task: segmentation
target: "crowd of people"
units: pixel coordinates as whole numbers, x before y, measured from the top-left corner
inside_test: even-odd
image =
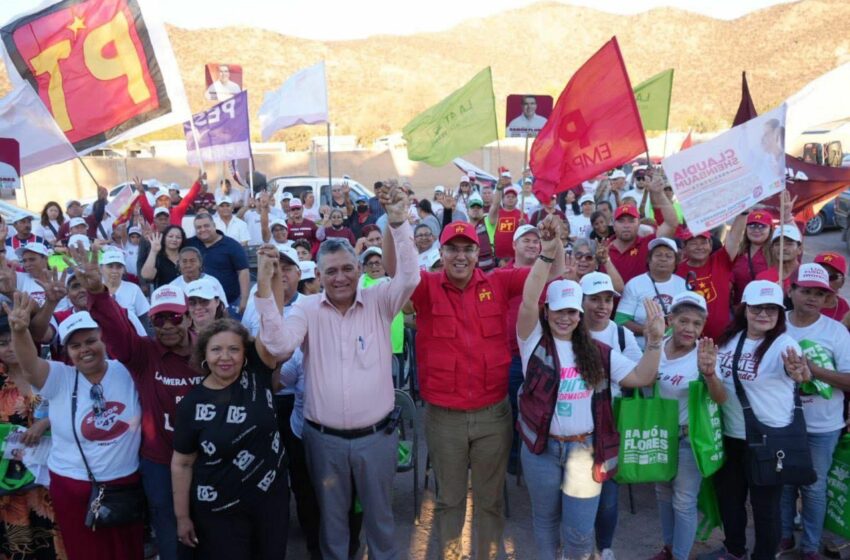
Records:
[[[655,483],[661,528],[655,560],[688,559],[696,537],[701,474],[689,439],[689,382],[701,379],[722,411],[725,462],[713,477],[725,539],[722,549],[700,556],[706,560],[747,558],[748,502],[755,531],[751,558],[762,560],[796,549],[802,558],[817,558],[826,508],[826,475],[841,433],[847,429],[846,392],[850,391],[850,306],[838,293],[848,269],[844,256],[830,251],[803,263],[801,230],[789,211],[780,217],[758,206],[713,232],[691,233],[661,170],[650,167],[613,171],[548,200],[537,200],[529,171],[516,180],[505,171],[493,185],[462,175],[456,188],[435,187],[430,201],[394,179],[374,183],[375,197],[355,196],[346,184],[332,185],[328,201],[259,189],[255,194],[225,181],[212,193],[203,174],[182,197],[176,184],[152,192],[138,179],[139,206],[124,223],[106,213],[106,189],[88,209],[77,200],[47,203],[39,219],[23,212],[0,224],[4,245],[0,257],[0,421],[18,426],[29,446],[50,435],[49,486],[29,485],[1,498],[16,506],[0,508],[0,558],[141,559],[153,541],[161,559],[286,557],[291,494],[311,558],[345,560],[360,550],[362,532],[370,559],[402,558],[395,535],[392,496],[399,442],[392,358],[405,347],[405,325],[415,328],[416,369],[428,455],[436,481],[434,524],[440,558],[461,559],[470,476],[476,557],[495,558],[502,548],[505,519],[502,493],[507,473],[523,473],[531,501],[535,550],[528,557],[612,560],[618,513],[616,398],[655,386],[662,398],[678,401],[678,467],[675,477]],[[815,482],[796,486],[755,484],[746,442],[754,421],[777,430],[795,424],[795,403],[801,405]],[[803,531],[794,539],[798,515]]]

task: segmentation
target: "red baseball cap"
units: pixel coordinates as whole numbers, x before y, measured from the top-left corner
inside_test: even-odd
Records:
[[[621,206],[616,209],[614,216],[615,221],[624,215],[633,217],[639,219],[639,213],[637,208],[633,206]]]
[[[676,237],[684,241],[687,241],[696,237],[702,237],[707,239],[711,239],[711,235],[710,231],[705,231],[698,234],[694,234],[690,229],[682,226],[677,226]]]
[[[830,266],[842,274],[846,274],[847,266],[845,258],[840,254],[833,252],[825,252],[819,254],[815,257],[813,262],[818,264]]]
[[[747,217],[747,224],[755,223],[762,224],[769,227],[773,225],[773,217],[771,213],[767,211],[763,210],[756,210],[749,213]]]
[[[467,222],[456,221],[447,225],[442,232],[439,240],[441,245],[444,245],[456,238],[461,237],[479,246],[479,241],[478,236],[473,225]]]

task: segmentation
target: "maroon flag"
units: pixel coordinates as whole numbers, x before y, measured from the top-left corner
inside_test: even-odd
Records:
[[[850,185],[850,168],[821,166],[807,163],[796,157],[786,154],[786,188],[794,202],[792,211],[797,221],[807,222],[821,209],[816,206],[826,203]],[[736,126],[757,116],[744,71],[742,78],[742,98],[733,123]],[[776,209],[776,216],[780,205],[778,197],[774,196],[762,203]]]

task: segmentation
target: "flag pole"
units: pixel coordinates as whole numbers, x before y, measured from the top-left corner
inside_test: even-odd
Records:
[[[783,261],[782,256],[784,252],[784,235],[780,235],[779,242],[779,257],[780,255],[778,266],[778,283],[781,288],[784,283],[783,278]],[[781,229],[784,225],[785,201],[785,188],[783,183],[783,189],[780,193],[780,222],[779,226]]]
[[[248,159],[248,170],[249,176],[248,180],[250,192],[250,197],[254,197],[254,192],[253,169],[253,159],[252,155]],[[245,201],[246,205],[250,200],[250,199]]]
[[[20,181],[22,190],[24,197],[24,207],[28,208],[28,198],[24,177],[23,173],[20,177]]]
[[[328,164],[328,168],[329,188],[332,189],[333,188],[332,179],[332,163],[331,140],[331,125],[329,121],[326,123],[327,137],[327,144]]]
[[[525,139],[525,141],[523,161],[523,166],[522,171],[524,172],[527,167],[527,162],[529,142],[529,134],[526,130]]]
[[[92,172],[88,167],[79,154],[76,155],[77,160],[78,160],[97,187],[99,187],[100,186],[98,182],[94,176]]]
[[[195,149],[198,159],[198,163],[202,176],[205,172],[201,155],[200,148],[200,140],[199,135],[195,126],[192,118],[190,118],[190,125],[195,143]]]

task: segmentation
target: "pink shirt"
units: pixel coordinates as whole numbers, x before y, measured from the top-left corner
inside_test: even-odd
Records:
[[[420,280],[417,254],[410,225],[406,222],[392,231],[397,259],[397,275],[389,281],[363,290],[358,286],[354,304],[343,315],[327,299],[324,293],[300,297],[287,312],[284,322],[272,298],[255,298],[256,309],[260,318],[259,337],[270,353],[280,358],[287,356],[300,346],[304,354],[305,388],[304,417],[327,427],[346,430],[367,427],[380,421],[392,411],[395,399],[392,377],[392,349],[390,339],[390,327],[394,317],[413,293]]]

